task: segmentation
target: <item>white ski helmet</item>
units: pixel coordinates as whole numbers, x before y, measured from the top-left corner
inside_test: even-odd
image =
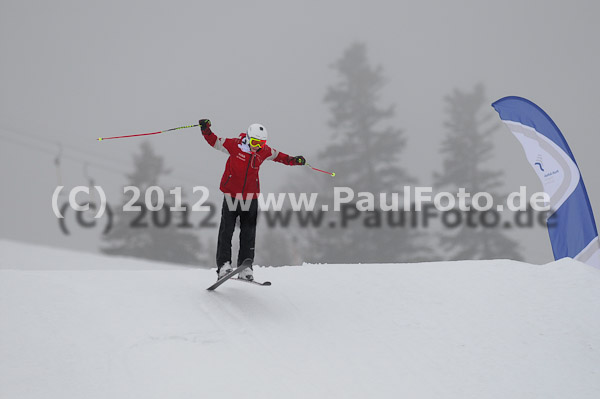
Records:
[[[268,134],[266,128],[262,125],[257,123],[253,123],[255,124],[252,124],[248,127],[247,132],[248,138],[252,138],[260,140],[267,140],[268,136]]]

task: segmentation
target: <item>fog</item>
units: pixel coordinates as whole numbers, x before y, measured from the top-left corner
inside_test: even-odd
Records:
[[[380,96],[382,105],[395,105],[395,117],[388,122],[404,131],[407,144],[401,158],[402,166],[418,179],[420,185],[432,185],[434,172],[441,169],[440,151],[445,132],[444,98],[456,89],[467,91],[482,83],[489,104],[506,95],[524,96],[541,106],[562,130],[579,164],[596,216],[600,215],[600,192],[597,151],[599,142],[597,125],[600,59],[599,45],[598,1],[458,1],[400,2],[378,1],[282,2],[116,1],[94,2],[60,1],[53,2],[4,0],[0,5],[0,124],[1,238],[97,252],[100,231],[80,229],[67,236],[62,233],[51,208],[51,195],[57,185],[88,185],[91,178],[105,189],[110,201],[119,202],[127,173],[133,172],[133,158],[143,139],[135,138],[97,142],[98,137],[150,132],[196,123],[201,118],[210,118],[216,134],[230,138],[244,131],[249,124],[257,121],[269,128],[269,145],[292,155],[304,155],[314,167],[327,163],[316,155],[333,137],[330,108],[323,101],[327,89],[339,80],[331,66],[354,42],[365,43],[370,63],[381,66],[387,81]],[[227,157],[207,146],[196,127],[146,138],[172,171],[166,185],[207,186],[215,203],[220,204],[218,185]],[[504,171],[504,191],[516,191],[523,184],[532,192],[542,189],[517,140],[503,125],[494,134],[495,152],[489,161],[492,168]],[[261,185],[264,192],[276,192],[293,179],[329,179],[306,168],[291,169],[275,163],[261,168]],[[553,259],[545,228],[514,231],[526,261],[544,263]],[[216,229],[211,229],[204,238],[216,240]]]

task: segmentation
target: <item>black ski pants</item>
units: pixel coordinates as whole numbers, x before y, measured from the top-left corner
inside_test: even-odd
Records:
[[[247,258],[254,260],[256,230],[258,210],[258,199],[252,199],[248,210],[243,210],[241,201],[238,202],[234,209],[230,209],[226,198],[224,197],[222,206],[222,210],[218,238],[216,258],[217,268],[217,272],[227,262],[232,262],[232,256],[231,252],[232,244],[232,238],[238,216],[240,220],[240,231],[239,238],[240,242],[237,263],[238,267]]]

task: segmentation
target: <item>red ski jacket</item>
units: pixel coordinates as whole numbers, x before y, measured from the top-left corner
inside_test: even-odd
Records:
[[[293,157],[278,151],[266,145],[255,153],[248,153],[248,147],[243,145],[243,138],[247,134],[243,133],[237,138],[221,138],[215,135],[210,129],[206,129],[203,133],[204,138],[212,147],[229,155],[220,184],[220,189],[223,193],[228,194],[234,197],[239,196],[244,199],[251,198],[256,198],[260,192],[259,169],[262,163],[267,160],[270,160],[291,166],[293,165]]]

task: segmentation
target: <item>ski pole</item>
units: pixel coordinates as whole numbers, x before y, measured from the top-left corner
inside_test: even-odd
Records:
[[[307,166],[316,171],[321,172],[327,174],[328,174],[333,177],[335,176],[335,173],[333,172],[329,172],[316,168],[312,167],[310,164],[306,163],[306,167]]]
[[[151,133],[147,133],[130,135],[121,136],[107,137],[103,138],[101,137],[97,139],[99,141],[111,139],[115,139],[133,137],[151,135],[159,134],[162,133],[181,129],[190,128],[200,126],[197,124],[195,125],[185,126],[173,128],[161,131]]]

